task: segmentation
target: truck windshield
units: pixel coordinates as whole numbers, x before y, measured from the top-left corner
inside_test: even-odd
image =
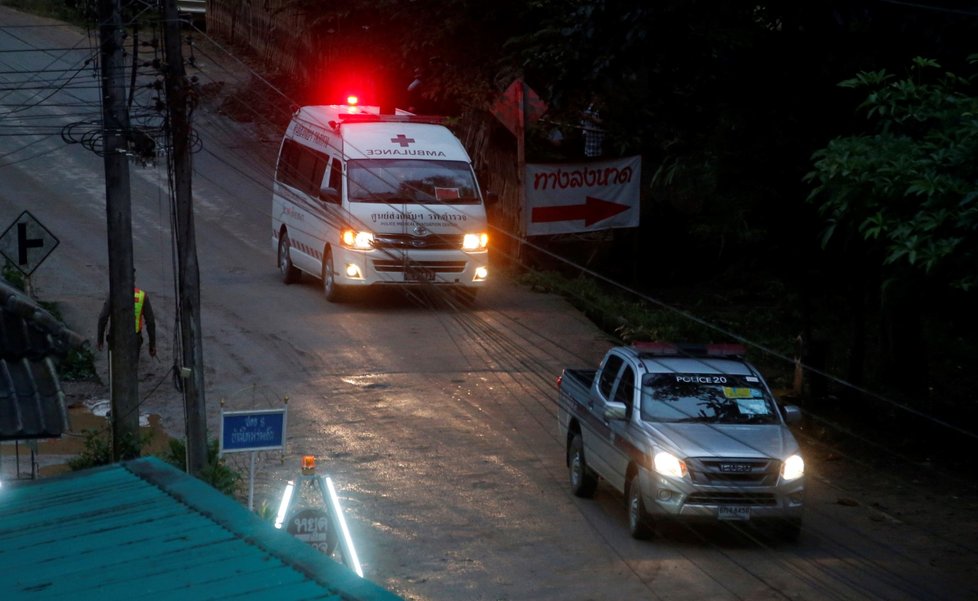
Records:
[[[440,204],[476,204],[480,202],[473,173],[468,163],[457,161],[401,159],[364,159],[348,161],[349,202]]]
[[[778,423],[774,401],[758,377],[709,374],[685,374],[671,373],[646,375],[643,381],[641,407],[641,416],[644,421],[665,422],[748,423],[773,424]]]

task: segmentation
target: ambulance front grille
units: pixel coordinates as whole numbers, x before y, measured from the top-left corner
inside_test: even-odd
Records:
[[[436,273],[460,273],[464,271],[466,265],[466,261],[413,261],[408,265],[412,268],[426,270]],[[384,273],[404,273],[406,265],[403,261],[395,260],[378,259],[373,261],[374,268],[377,272]]]
[[[462,248],[462,235],[458,234],[431,234],[424,236],[417,236],[409,234],[374,234],[373,247],[380,249],[413,249],[436,250],[457,250]]]

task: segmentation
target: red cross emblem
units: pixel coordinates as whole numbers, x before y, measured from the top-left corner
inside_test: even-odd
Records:
[[[391,138],[391,142],[397,143],[402,147],[406,147],[415,142],[414,138],[408,138],[403,134],[399,134],[395,137]]]

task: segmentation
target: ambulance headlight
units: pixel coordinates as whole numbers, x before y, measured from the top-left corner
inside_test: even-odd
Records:
[[[469,233],[464,235],[462,245],[463,250],[469,251],[486,250],[488,243],[488,233]]]
[[[364,250],[373,248],[373,234],[370,232],[347,229],[342,231],[341,236],[341,243],[346,247]]]

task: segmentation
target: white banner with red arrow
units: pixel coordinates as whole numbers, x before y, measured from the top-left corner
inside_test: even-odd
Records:
[[[615,228],[638,227],[640,218],[640,182],[641,156],[633,156],[619,159],[571,164],[527,164],[525,177],[526,195],[526,235],[544,235],[583,232]]]

